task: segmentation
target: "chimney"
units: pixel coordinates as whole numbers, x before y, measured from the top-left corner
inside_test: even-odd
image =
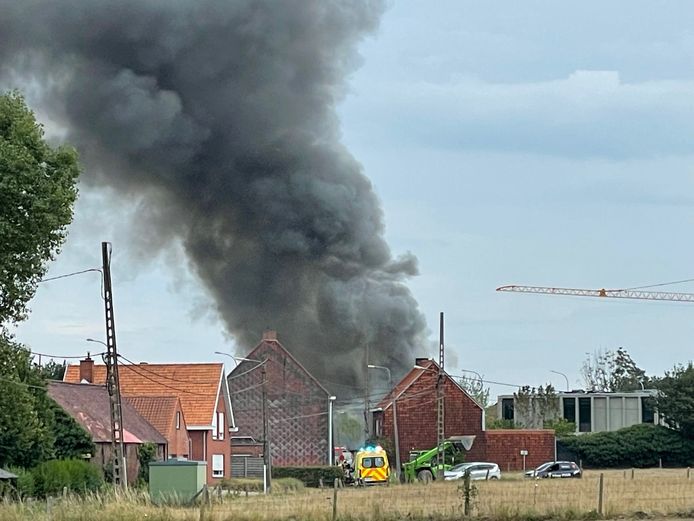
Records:
[[[86,359],[80,360],[79,377],[80,383],[93,383],[93,370],[94,364],[93,359],[90,358],[90,354],[88,351]]]
[[[277,341],[277,332],[273,330],[266,330],[265,332],[264,330],[262,337],[262,341]]]
[[[415,365],[423,367],[427,367],[428,366],[427,362],[429,362],[433,359],[429,358],[428,358],[419,357],[415,358]]]

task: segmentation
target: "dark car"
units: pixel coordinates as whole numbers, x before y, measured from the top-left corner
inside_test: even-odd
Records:
[[[531,478],[582,478],[582,472],[580,468],[576,463],[568,461],[558,461],[556,462],[548,462],[541,465],[535,469],[526,472],[524,476]]]

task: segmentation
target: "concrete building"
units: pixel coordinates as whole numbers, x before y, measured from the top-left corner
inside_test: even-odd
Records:
[[[642,390],[626,392],[588,392],[582,391],[556,392],[557,400],[553,407],[541,412],[530,404],[520,404],[516,395],[502,395],[497,398],[498,418],[511,421],[518,427],[540,425],[545,421],[561,418],[576,424],[576,433],[612,431],[642,423],[659,423],[658,413],[655,409],[655,390]]]

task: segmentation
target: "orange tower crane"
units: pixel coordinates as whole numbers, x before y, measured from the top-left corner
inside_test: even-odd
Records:
[[[685,302],[694,302],[694,293],[684,293],[657,291],[645,291],[639,288],[627,289],[581,289],[515,285],[500,286],[496,291],[503,292],[512,292],[536,294],[544,294],[606,298],[632,299]]]

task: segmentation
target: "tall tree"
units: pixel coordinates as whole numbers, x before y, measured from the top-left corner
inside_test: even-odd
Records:
[[[478,376],[480,377],[462,376],[457,379],[457,381],[462,388],[480,405],[485,409],[490,405],[489,401],[490,397],[490,388],[484,386],[483,375]]]
[[[588,355],[582,366],[581,371],[587,389],[593,391],[616,392],[638,390],[650,382],[644,370],[638,367],[627,350],[623,347],[619,347],[616,351],[608,350],[597,351],[592,355]]]
[[[42,127],[17,91],[0,96],[0,327],[26,318],[27,304],[34,294],[38,283],[47,269],[47,263],[54,258],[65,238],[67,227],[72,219],[72,210],[77,194],[76,182],[79,171],[76,152],[70,148],[53,148],[45,141]]]
[[[686,365],[677,365],[670,371],[666,371],[664,377],[657,380],[656,385],[658,392],[656,399],[656,407],[659,414],[669,427],[680,431],[689,438],[694,438],[694,366],[691,361]]]

